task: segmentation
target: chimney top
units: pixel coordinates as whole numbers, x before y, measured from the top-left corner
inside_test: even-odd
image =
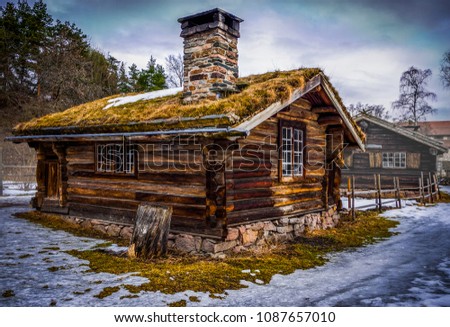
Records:
[[[220,28],[234,36],[238,38],[240,37],[239,30],[239,24],[244,20],[219,8],[214,9],[196,14],[183,17],[178,19],[178,22],[181,23],[181,27],[182,31],[180,35],[182,37],[186,37],[196,33],[200,33],[210,29],[216,28]]]
[[[237,43],[240,36],[239,31],[240,24],[243,20],[218,8],[197,14],[188,16],[178,19],[181,24],[182,31],[180,36],[184,38],[184,68],[183,99],[184,103],[190,103],[200,101],[204,99],[210,100],[214,100],[238,91],[236,84],[238,76],[238,54]]]

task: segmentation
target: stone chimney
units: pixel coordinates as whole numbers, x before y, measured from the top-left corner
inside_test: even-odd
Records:
[[[180,36],[184,38],[184,78],[183,97],[185,103],[195,102],[205,99],[215,100],[226,95],[237,91],[236,86],[236,81],[238,77],[238,58],[237,41],[240,36],[239,31],[239,25],[243,20],[233,15],[218,8],[178,19],[181,24],[182,31]]]

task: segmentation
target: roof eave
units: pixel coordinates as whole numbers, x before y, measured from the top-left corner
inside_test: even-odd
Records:
[[[425,135],[415,132],[408,131],[408,130],[401,127],[395,126],[391,123],[376,117],[369,115],[365,114],[361,114],[354,118],[356,122],[358,122],[365,119],[371,122],[394,132],[402,135],[417,142],[421,143],[444,153],[448,151],[446,147],[440,144],[436,141]]]
[[[354,139],[356,144],[357,144],[362,151],[365,151],[365,147],[364,142],[361,138],[346,114],[340,103],[335,96],[334,93],[329,86],[323,73],[320,73],[321,77],[323,81],[322,85],[327,95],[330,99],[338,112],[342,118],[344,122],[344,123],[350,132]]]
[[[248,135],[247,131],[234,128],[225,127],[221,128],[199,128],[176,130],[155,131],[139,132],[127,132],[105,133],[91,133],[69,134],[59,134],[51,135],[47,134],[39,135],[27,135],[6,137],[4,141],[10,141],[14,143],[20,143],[41,141],[48,142],[64,141],[87,140],[106,141],[125,137],[131,139],[140,137],[153,136],[188,135],[203,135],[214,136],[219,134],[229,138],[238,137],[244,137]]]
[[[308,81],[304,87],[296,90],[290,98],[283,102],[277,102],[268,107],[249,119],[236,126],[237,129],[243,130],[248,132],[255,127],[287,106],[300,98],[317,87],[321,85],[332,102],[339,114],[342,118],[346,127],[348,128],[355,142],[361,150],[365,151],[364,143],[347,116],[344,110],[335,96],[334,93],[326,81],[326,77],[323,73],[319,73]]]

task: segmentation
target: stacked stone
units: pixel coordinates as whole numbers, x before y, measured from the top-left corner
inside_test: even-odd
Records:
[[[223,256],[228,252],[238,253],[242,251],[253,250],[275,244],[284,243],[304,234],[307,231],[311,231],[321,229],[327,229],[336,226],[339,220],[339,215],[336,210],[335,205],[327,211],[312,213],[297,217],[285,218],[262,222],[257,222],[228,228],[228,235],[224,241],[211,239],[185,234],[169,234],[169,247],[185,252],[193,254],[209,254],[219,258]]]
[[[236,90],[235,84],[238,77],[238,61],[237,38],[220,28],[215,29],[200,33],[194,34],[184,39],[184,102],[195,102],[204,99],[214,100],[226,93],[235,92]]]
[[[229,227],[227,236],[224,241],[200,236],[196,236],[188,234],[169,234],[168,243],[168,247],[183,252],[193,254],[207,254],[219,258],[223,257],[230,252],[238,253],[242,251],[253,250],[276,244],[284,243],[304,234],[307,231],[332,228],[338,224],[339,216],[334,205],[327,211],[306,214],[298,217],[284,218],[261,222],[256,222],[234,227]],[[88,229],[92,229],[110,236],[117,237],[130,240],[133,232],[133,226],[119,224],[101,220],[66,216],[61,217],[66,221],[78,225],[83,228]]]
[[[82,218],[70,216],[66,216],[62,215],[61,218],[67,222],[72,224],[77,225],[84,229],[91,229],[109,236],[130,240],[133,232],[133,226],[114,223],[102,220],[94,219]]]

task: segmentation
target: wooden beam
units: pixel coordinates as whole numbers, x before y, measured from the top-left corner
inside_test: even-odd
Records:
[[[304,95],[313,90],[321,84],[323,79],[322,75],[318,74],[306,83],[304,87],[299,89],[295,91],[289,99],[283,102],[274,103],[248,120],[245,121],[239,125],[234,129],[238,130],[249,131],[270,117],[274,115],[287,106],[291,104],[299,99]]]
[[[326,115],[328,116],[323,116],[318,119],[319,126],[320,125],[342,125],[343,123],[343,121],[341,117],[337,115]]]
[[[291,106],[295,108],[310,110],[312,106],[312,104],[307,100],[301,98],[297,100],[290,105]]]
[[[320,107],[315,107],[311,108],[311,111],[318,114],[325,113],[336,113],[337,111],[335,107],[331,106],[324,106]]]

